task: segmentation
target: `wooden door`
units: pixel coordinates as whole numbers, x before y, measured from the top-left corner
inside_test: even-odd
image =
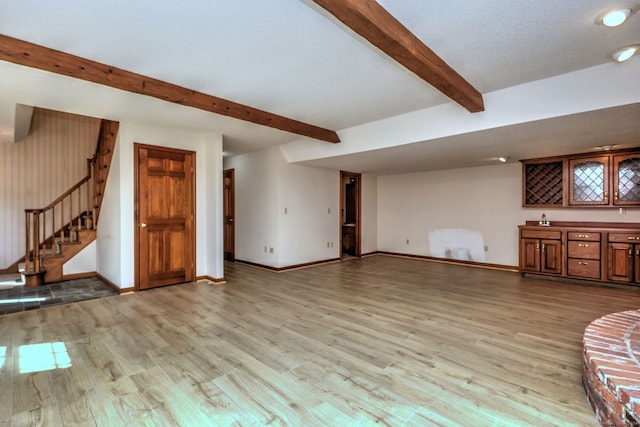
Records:
[[[608,279],[611,280],[625,282],[631,282],[633,278],[633,245],[626,243],[608,243]]]
[[[521,255],[520,264],[521,270],[525,271],[540,272],[540,255],[539,251],[540,245],[540,239],[532,239],[522,238],[521,243],[520,257]]]
[[[569,161],[569,188],[570,196],[569,201],[570,205],[609,205],[609,157],[605,156],[581,159],[574,159]]]
[[[136,219],[137,223],[136,244],[136,289],[146,289],[195,280],[195,223],[194,219],[195,203],[195,187],[194,178],[195,152],[135,144],[136,170]]]
[[[562,270],[561,240],[541,240],[541,272],[561,274]]]
[[[224,254],[225,260],[234,261],[235,257],[235,174],[233,169],[223,171],[223,188],[224,210]]]
[[[613,156],[613,177],[614,199],[613,204],[622,206],[626,205],[637,206],[640,202],[640,154],[630,154],[630,155]]]
[[[634,261],[634,280],[636,283],[640,283],[640,245],[636,244],[634,247],[635,254]]]

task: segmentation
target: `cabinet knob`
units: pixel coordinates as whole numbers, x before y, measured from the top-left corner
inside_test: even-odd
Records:
[[[588,262],[579,261],[578,264],[581,265],[588,265]]]
[[[542,244],[542,250],[544,253],[545,249],[545,244]]]
[[[618,196],[619,198],[618,194],[617,190],[614,194],[615,200],[618,200]]]

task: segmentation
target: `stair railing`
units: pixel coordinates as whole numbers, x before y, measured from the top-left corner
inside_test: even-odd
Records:
[[[25,209],[26,223],[26,244],[25,267],[25,273],[39,273],[41,269],[41,260],[43,256],[56,254],[60,252],[59,244],[66,241],[78,241],[78,231],[85,229],[94,229],[95,225],[94,216],[94,194],[93,173],[95,169],[96,156],[87,160],[87,175],[55,200],[45,207],[40,209]]]

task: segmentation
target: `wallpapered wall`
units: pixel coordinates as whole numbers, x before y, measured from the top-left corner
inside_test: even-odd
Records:
[[[5,269],[25,255],[25,224],[24,209],[44,207],[86,175],[86,160],[94,154],[96,146],[100,123],[99,119],[36,108],[33,114],[31,132],[25,139],[17,143],[0,143],[0,237],[0,269]]]

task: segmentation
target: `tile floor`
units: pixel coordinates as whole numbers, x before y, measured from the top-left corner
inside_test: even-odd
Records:
[[[21,280],[19,275],[0,275],[0,315],[80,301],[116,295],[117,293],[97,278],[88,278],[49,284],[37,287],[25,287]]]

